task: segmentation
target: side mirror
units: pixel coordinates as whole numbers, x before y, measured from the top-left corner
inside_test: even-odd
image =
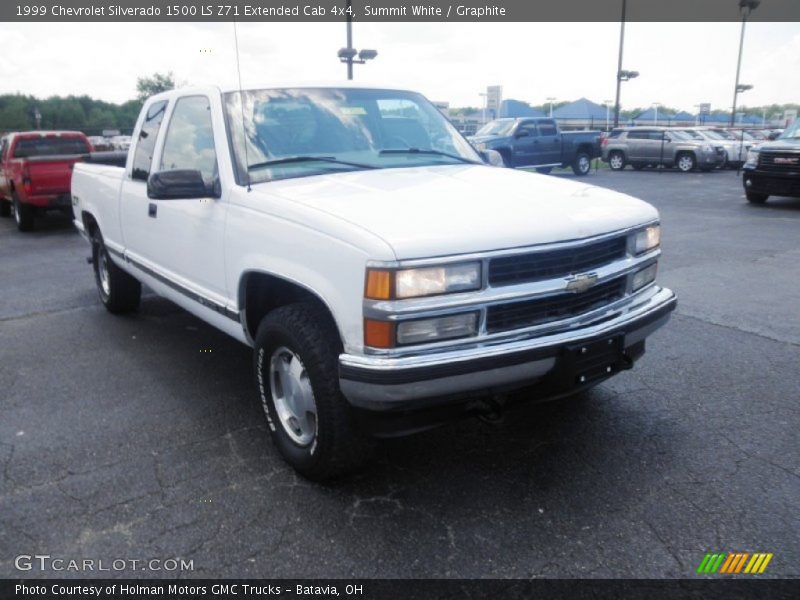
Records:
[[[490,166],[501,167],[505,166],[503,159],[501,154],[495,150],[487,149],[479,153],[484,162]]]
[[[521,130],[521,131],[516,132],[514,136],[517,139],[527,137],[531,136],[530,135],[529,131],[525,130]]]
[[[183,169],[158,172],[150,175],[147,182],[147,193],[149,198],[156,199],[189,199],[213,197],[219,197],[219,191],[216,186],[207,186],[199,170]]]

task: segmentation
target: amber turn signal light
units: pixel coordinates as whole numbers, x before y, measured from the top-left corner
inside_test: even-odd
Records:
[[[366,277],[365,293],[365,297],[369,299],[382,300],[388,300],[392,298],[392,292],[393,272],[388,270],[368,269]]]
[[[364,319],[364,342],[366,346],[377,348],[392,348],[394,345],[394,323],[386,321],[380,321],[369,319]]]

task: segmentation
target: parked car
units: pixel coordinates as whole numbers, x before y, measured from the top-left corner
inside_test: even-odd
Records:
[[[800,120],[795,120],[794,124],[787,128],[777,140],[762,143],[749,151],[743,169],[742,179],[746,197],[751,203],[764,204],[770,195],[800,197]]]
[[[111,146],[110,150],[127,151],[131,144],[131,136],[123,135],[118,135],[110,138],[110,142]]]
[[[59,209],[68,211],[70,207],[70,183],[73,165],[91,150],[91,146],[84,133],[72,131],[32,131],[6,135],[0,143],[0,215],[9,216],[13,212],[19,231],[29,231],[33,230],[35,214],[47,209]]]
[[[448,419],[482,412],[495,415],[506,407],[508,390],[534,385],[527,399],[554,399],[589,387],[630,366],[644,353],[645,339],[668,320],[676,295],[655,283],[660,235],[658,211],[643,201],[602,188],[486,165],[479,154],[426,98],[415,92],[369,86],[257,89],[196,88],[164,92],[145,101],[125,168],[96,164],[76,164],[72,188],[75,226],[91,244],[95,280],[101,301],[111,313],[125,313],[139,306],[142,283],[254,349],[255,378],[271,436],[284,458],[303,475],[318,480],[351,469],[368,455],[372,437],[419,431]]]
[[[622,170],[629,163],[636,171],[648,166],[676,167],[683,172],[689,172],[697,168],[704,171],[709,171],[723,164],[725,160],[725,153],[721,146],[712,144],[704,140],[696,140],[681,132],[663,127],[633,127],[613,130],[602,144],[602,160],[608,163],[612,170]]]
[[[709,127],[696,127],[682,128],[678,130],[687,134],[693,139],[711,144],[724,150],[724,159],[721,168],[728,167],[737,168],[742,165],[746,157],[746,149],[743,144],[720,134],[710,128]]]
[[[106,138],[102,136],[89,136],[88,139],[94,151],[110,151],[114,150],[113,146],[110,141]]]
[[[511,167],[535,167],[540,173],[548,173],[555,167],[571,167],[576,175],[587,175],[591,169],[591,160],[600,156],[599,147],[600,131],[587,131],[561,132],[555,120],[547,118],[500,118],[488,123],[469,139],[477,150],[493,150],[499,152],[505,165]]]

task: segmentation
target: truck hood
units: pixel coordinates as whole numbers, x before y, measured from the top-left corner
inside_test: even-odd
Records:
[[[467,139],[473,144],[488,143],[492,143],[500,141],[507,141],[511,138],[507,136],[489,135],[485,135],[483,136],[472,136]]]
[[[787,139],[783,140],[778,140],[767,142],[762,142],[758,147],[759,151],[772,152],[800,152],[800,139],[796,140]]]
[[[574,181],[509,169],[475,165],[452,165],[370,170],[276,181],[255,186],[254,190],[274,194],[345,221],[370,232],[385,241],[393,250],[398,259],[422,258],[510,248],[584,238],[647,223],[659,217],[657,211],[647,203],[617,192]]]

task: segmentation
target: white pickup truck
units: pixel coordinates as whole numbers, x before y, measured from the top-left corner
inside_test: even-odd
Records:
[[[628,367],[643,354],[645,338],[666,322],[677,301],[673,292],[655,284],[660,235],[657,210],[638,199],[583,183],[490,166],[427,99],[417,93],[396,89],[337,86],[248,89],[191,88],[167,92],[147,99],[138,120],[125,167],[77,163],[72,180],[73,223],[90,243],[96,283],[102,303],[114,314],[137,309],[142,283],[254,349],[255,379],[273,440],[286,460],[303,475],[317,480],[347,471],[363,460],[375,437],[410,433],[465,414],[498,413],[514,388],[530,387],[530,400],[552,399],[583,390]]]

